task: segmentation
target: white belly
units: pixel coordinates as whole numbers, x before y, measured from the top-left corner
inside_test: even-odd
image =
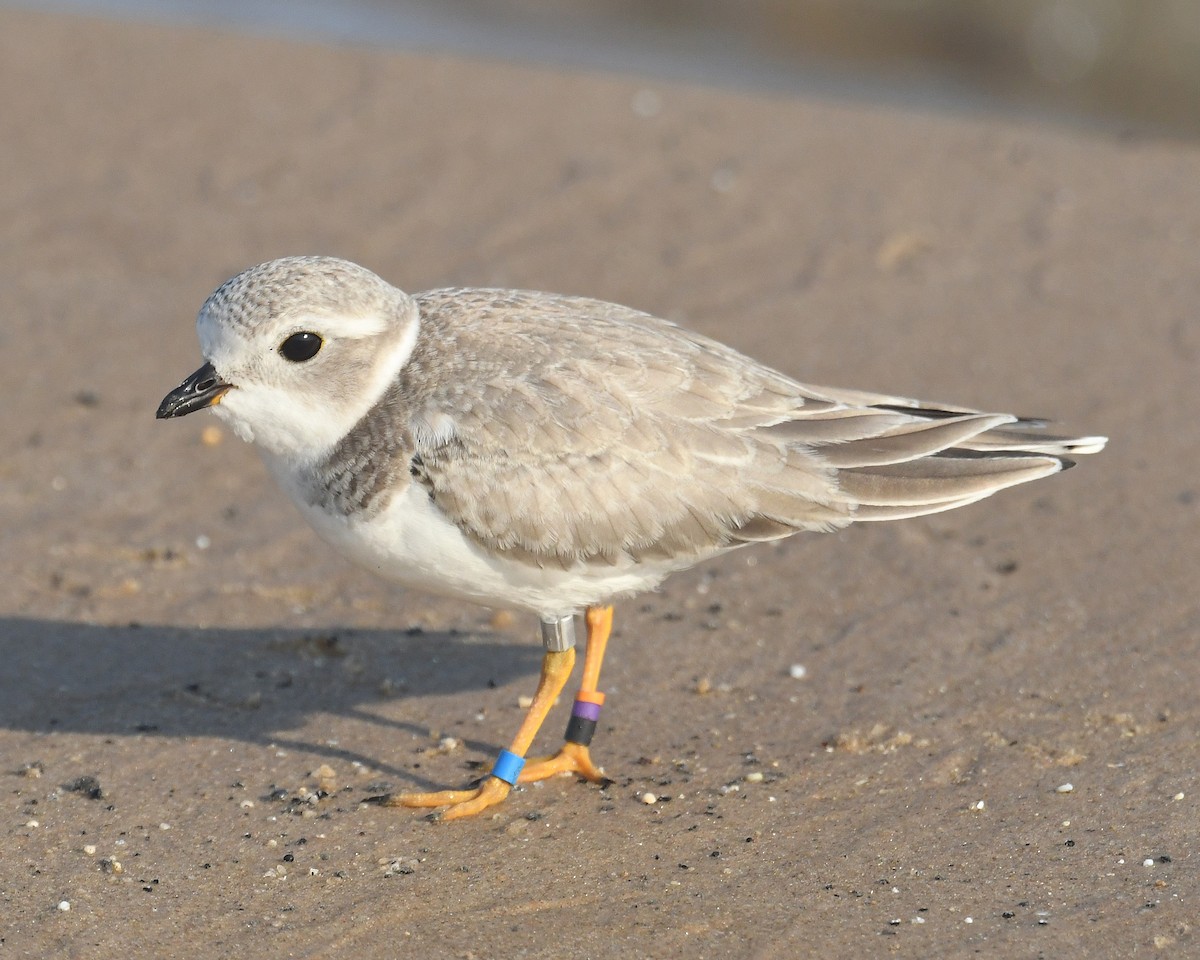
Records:
[[[565,570],[560,567],[538,567],[492,555],[467,537],[435,507],[422,485],[413,482],[382,511],[369,518],[338,515],[307,504],[289,477],[272,470],[319,535],[343,554],[382,577],[421,590],[469,600],[488,606],[525,608],[543,616],[562,616],[617,596],[655,588],[671,568],[625,562],[612,565],[577,565]]]

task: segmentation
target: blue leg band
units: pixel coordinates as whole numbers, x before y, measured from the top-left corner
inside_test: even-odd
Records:
[[[525,759],[506,749],[502,749],[499,754],[491,771],[491,775],[511,785],[516,785],[520,773],[525,763]]]

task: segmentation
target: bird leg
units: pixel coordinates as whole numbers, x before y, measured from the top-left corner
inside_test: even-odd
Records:
[[[488,777],[476,788],[422,793],[390,794],[373,800],[385,806],[423,807],[448,807],[435,816],[441,820],[451,820],[475,815],[505,799],[516,782],[524,757],[546,716],[560,694],[573,669],[575,658],[574,646],[561,650],[548,650],[544,655],[539,682],[534,698],[508,750],[502,752]]]
[[[586,608],[587,639],[582,681],[565,735],[565,742],[556,755],[530,761],[522,770],[519,777],[519,783],[535,782],[562,773],[576,773],[593,782],[603,783],[608,780],[601,769],[591,760],[589,747],[605,696],[597,690],[601,668],[612,625],[613,610],[611,606]]]

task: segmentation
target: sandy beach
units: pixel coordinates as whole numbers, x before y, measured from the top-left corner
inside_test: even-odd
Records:
[[[0,957],[872,957],[1182,957],[1197,953],[1200,570],[1200,149],[1194,144],[950,114],[730,92],[623,77],[0,10],[0,357],[0,787]],[[532,619],[403,591],[351,566],[320,543],[271,483],[255,452],[206,415],[156,423],[157,402],[200,362],[194,314],[214,286],[246,265],[290,253],[333,253],[362,263],[407,291],[462,284],[546,289],[614,300],[681,322],[805,380],[1048,417],[1068,430],[1109,435],[1109,449],[1073,470],[956,512],[743,550],[669,580],[662,592],[620,604],[602,685],[609,699],[593,751],[615,782],[603,789],[565,777],[517,791],[492,815],[446,826],[359,802],[381,791],[464,785],[509,741],[536,680],[540,651]],[[554,749],[570,708],[560,703],[539,742]]]

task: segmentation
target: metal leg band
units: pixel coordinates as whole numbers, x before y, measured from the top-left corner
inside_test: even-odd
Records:
[[[551,652],[562,652],[574,647],[576,643],[574,624],[574,614],[552,619],[543,619],[541,623],[542,638],[545,649]]]

